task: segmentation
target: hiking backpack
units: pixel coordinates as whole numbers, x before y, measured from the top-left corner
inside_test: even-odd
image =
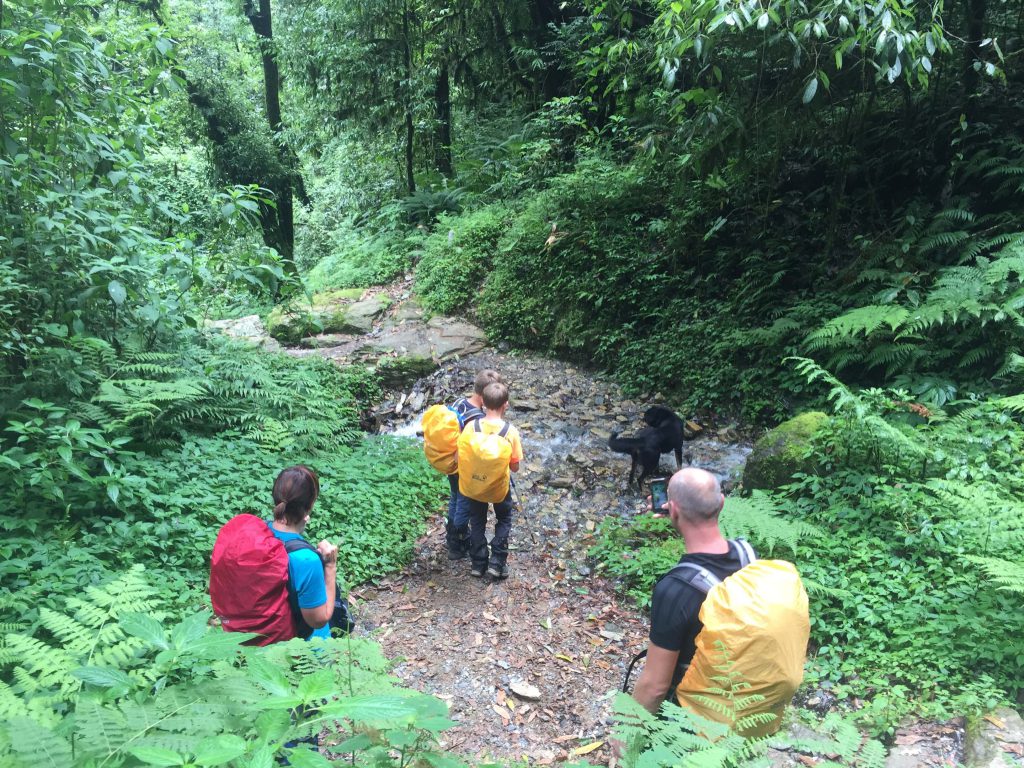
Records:
[[[302,618],[295,593],[291,586],[289,575],[289,554],[300,549],[317,550],[302,538],[283,542],[277,538],[265,521],[251,514],[240,514],[228,521],[218,532],[212,555],[209,590],[212,606],[225,631],[251,632],[261,636],[245,642],[250,645],[266,645],[299,637],[307,639],[314,631]],[[335,610],[330,625],[348,631],[354,626],[342,593],[336,588]]]
[[[462,412],[450,406],[440,404],[429,407],[423,415],[421,421],[424,438],[424,450],[427,460],[434,469],[448,476],[458,471],[458,440],[463,427],[470,421],[481,418],[484,414],[479,408],[471,407]]]
[[[700,609],[699,618],[703,626],[695,641],[696,651],[675,691],[676,702],[704,717],[722,722],[731,706],[725,695],[713,693],[713,689],[720,688],[724,648],[727,653],[731,672],[739,672],[738,680],[745,685],[738,697],[761,696],[762,700],[745,707],[736,715],[741,719],[751,714],[767,713],[773,715],[772,721],[754,724],[740,731],[744,736],[759,736],[774,733],[780,726],[783,712],[802,680],[809,633],[808,599],[798,573],[791,563],[780,560],[758,560],[749,544],[743,539],[733,539],[728,543],[739,552],[741,568],[723,580],[702,566],[688,562],[679,563],[662,578],[677,578],[707,596]]]
[[[506,438],[510,425],[506,421],[498,433],[483,432],[480,420],[475,420],[472,429],[463,430],[458,441],[459,493],[470,499],[482,502],[497,503],[505,500],[510,488],[510,461],[512,453],[512,445]]]

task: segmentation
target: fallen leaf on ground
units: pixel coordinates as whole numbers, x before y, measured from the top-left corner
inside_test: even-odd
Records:
[[[602,740],[593,742],[587,745],[582,746],[572,750],[572,755],[577,756],[587,754],[594,751],[603,745],[604,741]]]
[[[510,690],[515,694],[521,698],[529,700],[539,700],[541,697],[541,691],[535,686],[524,682],[516,681],[510,684]]]

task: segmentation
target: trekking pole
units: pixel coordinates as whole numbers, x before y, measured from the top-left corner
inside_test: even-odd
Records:
[[[525,507],[522,501],[521,496],[514,482],[510,478],[510,485],[514,500],[515,505],[520,514],[525,524],[528,522],[525,511]],[[531,539],[534,545],[538,543],[535,533],[528,524]]]

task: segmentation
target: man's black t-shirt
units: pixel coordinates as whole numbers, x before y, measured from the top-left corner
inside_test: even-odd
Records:
[[[655,585],[652,596],[650,642],[669,651],[679,651],[677,666],[672,682],[673,690],[682,678],[685,669],[695,654],[695,640],[702,627],[699,617],[699,612],[706,595],[677,577],[665,575]],[[710,554],[706,553],[684,554],[679,563],[689,562],[703,567],[719,578],[724,579],[740,569],[742,565],[736,545],[730,543],[730,552],[723,554]]]

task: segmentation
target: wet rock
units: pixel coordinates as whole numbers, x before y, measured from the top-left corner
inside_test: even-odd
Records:
[[[570,488],[574,485],[574,481],[573,477],[561,476],[552,478],[548,481],[548,485],[553,488]]]
[[[364,352],[384,354],[394,353],[421,358],[429,358],[441,361],[456,357],[461,357],[481,350],[487,345],[486,335],[477,327],[465,322],[451,318],[435,317],[425,327],[411,325],[403,326],[382,334],[367,343]]]
[[[382,357],[375,368],[384,388],[398,388],[407,386],[418,379],[436,369],[437,365],[432,358],[426,358],[413,355],[399,355],[391,357]]]
[[[299,345],[304,348],[316,349],[335,347],[340,345],[352,339],[352,334],[319,334],[314,336],[308,336],[303,338],[299,341]]]

